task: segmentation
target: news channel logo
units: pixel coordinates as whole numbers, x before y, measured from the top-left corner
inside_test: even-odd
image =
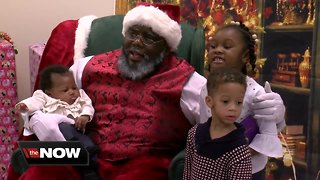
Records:
[[[81,166],[85,166],[89,165],[89,154],[88,152],[79,141],[18,141],[19,147],[25,159],[29,165],[66,165]]]

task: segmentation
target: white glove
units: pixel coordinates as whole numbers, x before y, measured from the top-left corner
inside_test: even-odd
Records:
[[[52,125],[54,124],[56,125],[62,123],[62,122],[70,124],[74,124],[76,122],[72,119],[67,117],[68,116],[58,114],[54,114],[44,113],[40,111],[36,111],[33,116],[35,116],[33,117],[42,121],[40,122],[42,122],[48,125]]]
[[[47,114],[37,110],[31,118],[28,124],[30,128],[36,135],[40,141],[65,141],[65,139],[63,135],[60,131],[58,125],[59,124],[63,122],[70,124],[74,124],[74,120],[67,117],[63,115],[55,114]]]
[[[260,95],[253,99],[252,108],[254,114],[254,118],[262,120],[267,120],[276,121],[277,124],[282,122],[283,120],[284,122],[285,108],[282,99],[279,94],[272,92],[270,85],[266,80],[265,86],[264,88],[266,93]]]

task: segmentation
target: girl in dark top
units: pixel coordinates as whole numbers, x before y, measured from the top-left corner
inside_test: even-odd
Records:
[[[241,114],[242,104],[246,89],[246,77],[240,72],[235,70],[224,68],[220,68],[222,69],[216,70],[209,75],[207,85],[208,95],[205,99],[208,106],[212,111],[213,116],[205,123],[196,125],[189,130],[187,142],[185,166],[183,180],[210,179],[217,179],[221,180],[228,179],[251,179],[252,175],[252,170],[250,153],[248,148],[246,139],[244,133],[244,127],[240,124],[235,122],[240,115]]]

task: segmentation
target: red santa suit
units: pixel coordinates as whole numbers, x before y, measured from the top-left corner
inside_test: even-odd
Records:
[[[75,77],[79,81],[81,78],[82,86],[92,100],[96,112],[93,120],[88,129],[91,134],[94,141],[99,147],[99,153],[98,157],[99,161],[100,173],[104,179],[114,179],[118,177],[132,178],[139,179],[148,175],[148,177],[157,177],[160,179],[167,177],[167,168],[172,158],[184,147],[188,129],[191,129],[191,124],[185,117],[180,106],[181,93],[183,88],[190,76],[194,71],[193,67],[183,60],[179,60],[174,56],[168,56],[152,76],[138,81],[133,81],[125,78],[120,75],[117,69],[117,61],[121,51],[117,50],[96,56],[95,56],[85,65],[83,70],[77,68],[82,61],[71,67],[74,72],[82,71],[82,77]]]

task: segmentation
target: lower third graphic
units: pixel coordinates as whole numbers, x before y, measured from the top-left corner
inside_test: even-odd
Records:
[[[79,166],[88,165],[89,161],[89,154],[79,141],[58,141],[60,142],[52,141],[19,141],[18,144],[23,153],[26,160],[29,165],[72,165]]]

